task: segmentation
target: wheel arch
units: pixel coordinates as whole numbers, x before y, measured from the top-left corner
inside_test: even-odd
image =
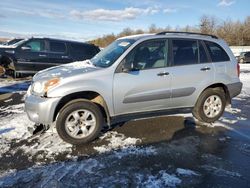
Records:
[[[69,94],[63,97],[58,103],[55,109],[53,117],[53,121],[55,121],[57,117],[61,110],[71,103],[71,102],[75,102],[83,100],[87,100],[91,101],[97,105],[100,108],[101,112],[102,113],[107,124],[110,125],[110,115],[108,107],[105,100],[104,101],[104,97],[98,93],[94,91],[84,91],[80,92],[77,92]]]
[[[202,90],[202,92],[198,95],[200,96],[206,89],[211,88],[222,88],[225,93],[226,101],[226,105],[227,105],[231,104],[231,100],[230,95],[228,88],[225,84],[221,83],[217,83],[213,84],[209,86]]]

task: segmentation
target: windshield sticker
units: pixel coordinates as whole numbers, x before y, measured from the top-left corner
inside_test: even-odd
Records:
[[[131,43],[127,42],[122,42],[117,45],[124,47],[125,47],[129,45]]]

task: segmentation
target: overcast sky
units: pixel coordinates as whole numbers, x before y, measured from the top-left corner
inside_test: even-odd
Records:
[[[159,27],[165,27],[169,25],[173,27],[189,25],[196,26],[199,24],[199,20],[202,15],[213,15],[222,20],[230,18],[233,20],[243,20],[249,15],[250,0],[87,0],[27,0],[23,1],[19,0],[0,0],[0,36],[5,37],[11,37],[36,35],[63,38],[70,38],[80,40],[87,40],[95,38],[104,34],[114,33],[118,33],[126,27],[137,29],[147,29],[152,23]]]

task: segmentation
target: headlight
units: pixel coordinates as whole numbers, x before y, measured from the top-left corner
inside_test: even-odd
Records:
[[[43,92],[44,90],[44,84],[38,81],[34,83],[33,86],[33,90],[35,93],[39,93],[38,94]]]
[[[33,83],[32,88],[32,92],[37,95],[42,96],[49,91],[49,89],[53,88],[54,87],[59,84],[60,80],[60,78],[52,78],[52,79],[45,81],[37,81]]]

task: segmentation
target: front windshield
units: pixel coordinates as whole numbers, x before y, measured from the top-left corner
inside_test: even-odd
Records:
[[[22,44],[28,40],[26,39],[24,39],[18,42],[13,44],[13,46],[17,46],[16,47]]]
[[[130,46],[136,41],[132,39],[121,39],[115,41],[105,48],[95,56],[91,59],[91,61],[95,66],[102,67],[108,67],[112,65]]]

